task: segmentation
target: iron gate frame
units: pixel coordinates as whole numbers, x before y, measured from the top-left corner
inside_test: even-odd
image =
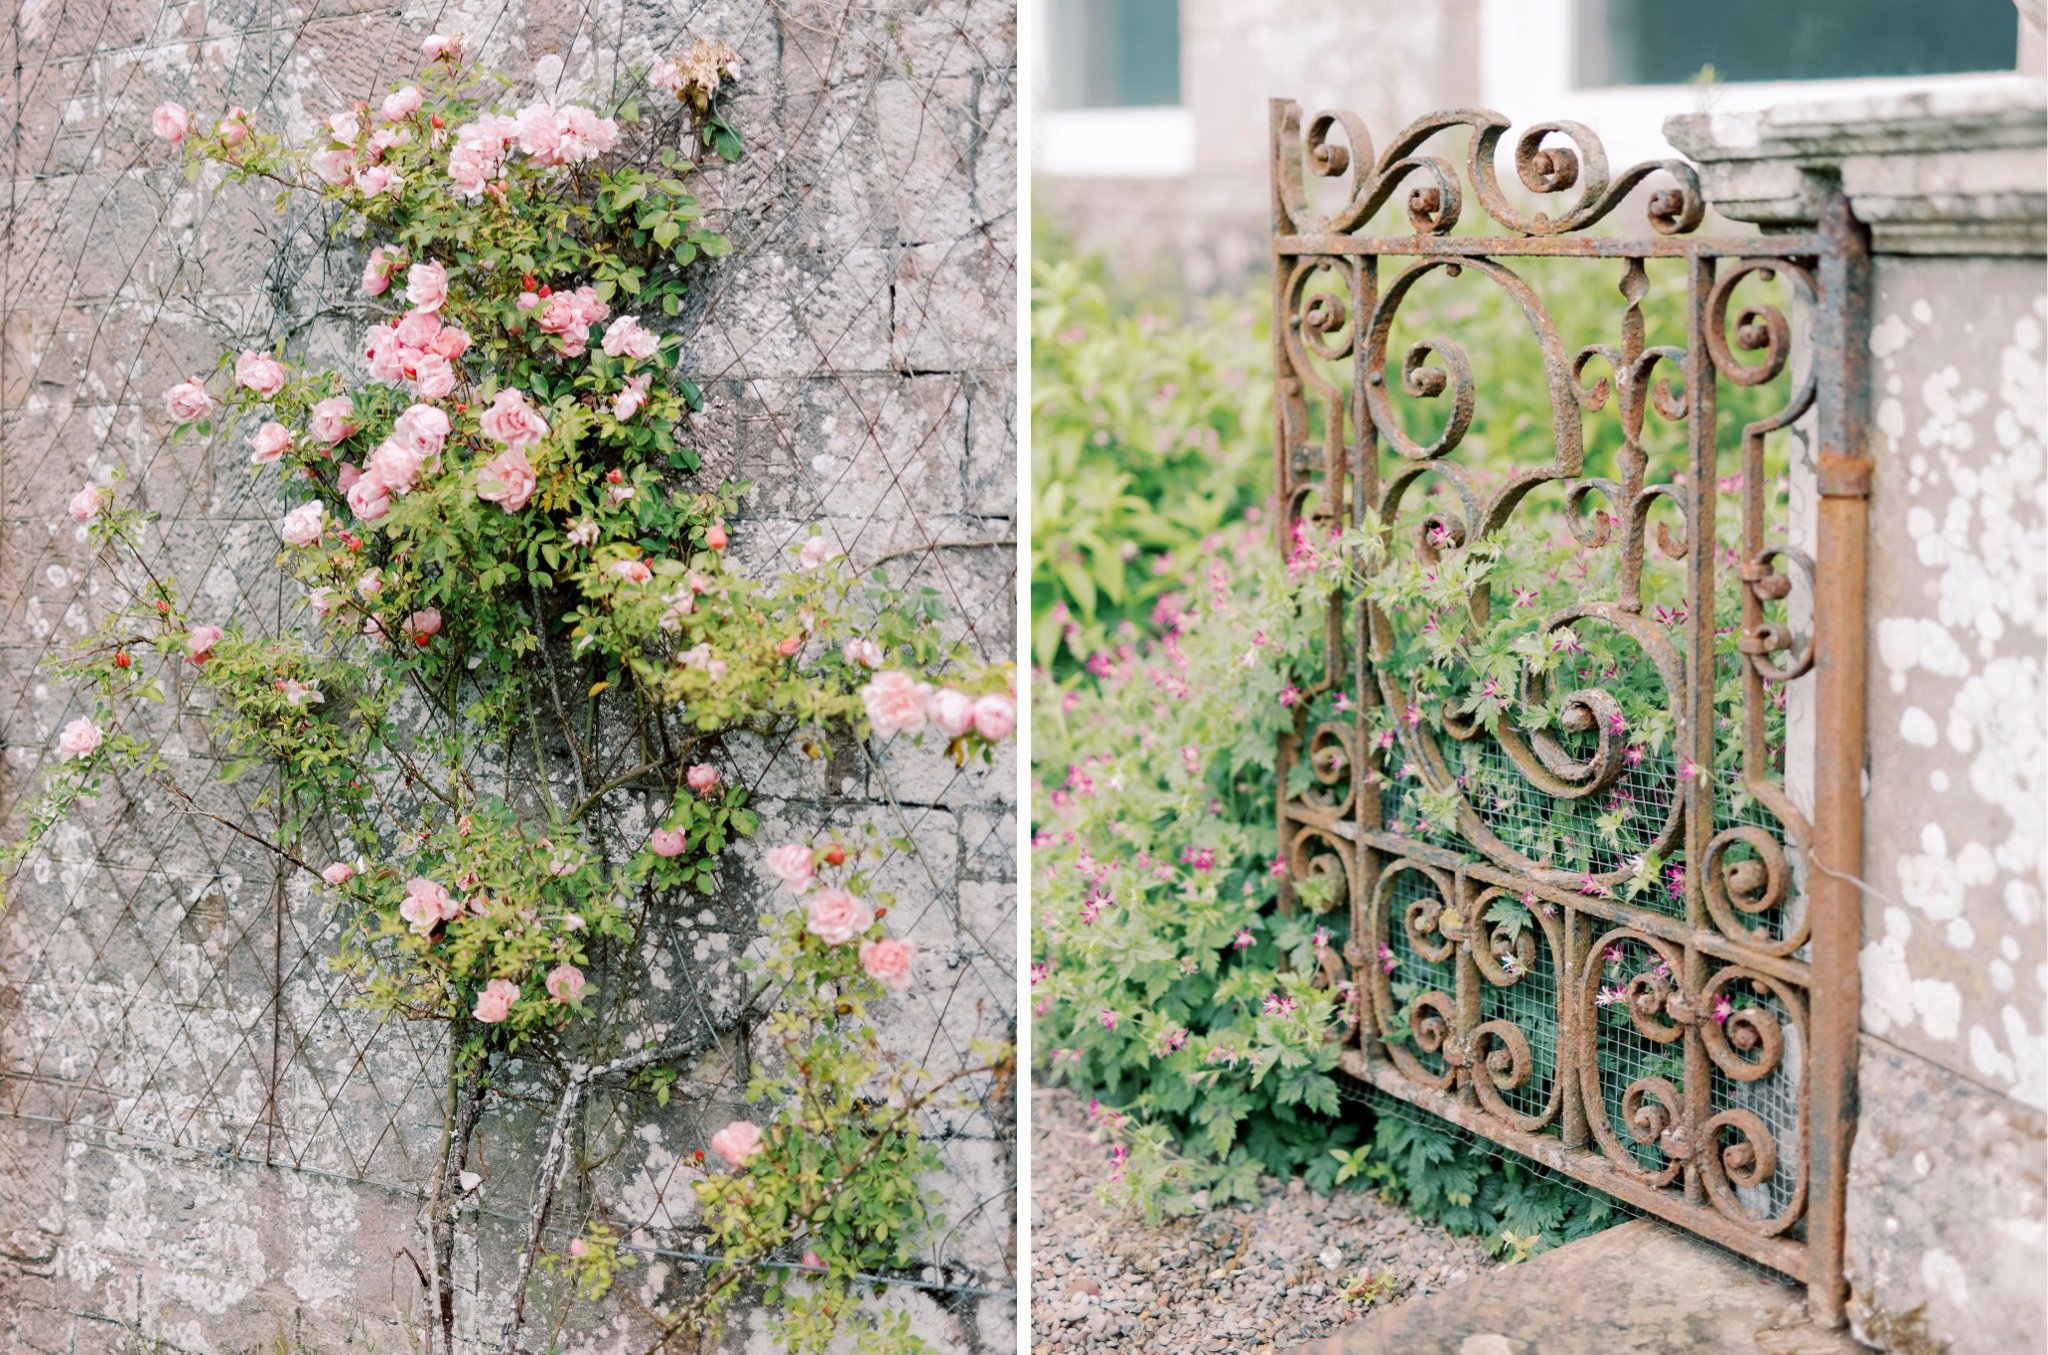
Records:
[[[1754,384],[1759,365],[1782,370],[1798,340],[1779,308],[1741,310],[1735,343],[1762,363],[1736,363],[1726,333],[1730,293],[1746,276],[1782,274],[1802,292],[1806,362],[1785,411],[1744,428],[1742,458],[1760,469],[1764,433],[1812,419],[1818,528],[1812,556],[1764,538],[1760,488],[1743,496],[1742,615],[1733,637],[1745,673],[1744,780],[1778,820],[1805,868],[1805,920],[1791,936],[1760,948],[1732,921],[1726,845],[1715,848],[1712,778],[1674,782],[1687,865],[1683,918],[1576,891],[1561,871],[1437,848],[1387,830],[1377,778],[1355,774],[1343,798],[1287,795],[1291,769],[1316,738],[1335,739],[1355,772],[1383,765],[1365,736],[1370,708],[1383,697],[1373,661],[1389,622],[1367,600],[1331,598],[1319,691],[1356,679],[1362,696],[1350,718],[1309,728],[1305,702],[1279,750],[1276,828],[1290,876],[1341,872],[1352,920],[1344,956],[1359,1007],[1339,1062],[1345,1071],[1401,1099],[1805,1283],[1816,1322],[1842,1323],[1845,1179],[1855,1123],[1864,713],[1867,347],[1869,240],[1838,188],[1828,194],[1814,231],[1733,237],[1698,234],[1706,206],[1695,169],[1680,159],[1643,162],[1612,177],[1593,131],[1565,120],[1533,124],[1514,141],[1514,165],[1522,186],[1538,196],[1580,190],[1563,214],[1523,213],[1500,191],[1495,158],[1511,123],[1488,109],[1447,110],[1410,123],[1378,157],[1358,117],[1271,101],[1276,538],[1284,558],[1302,520],[1372,528],[1391,541],[1402,492],[1454,447],[1462,427],[1419,448],[1385,402],[1391,379],[1425,400],[1454,386],[1447,426],[1470,420],[1475,381],[1461,350],[1432,339],[1412,345],[1395,379],[1387,373],[1390,327],[1409,285],[1432,270],[1475,268],[1507,287],[1521,280],[1502,260],[1571,257],[1623,262],[1626,309],[1613,385],[1636,460],[1621,482],[1623,541],[1639,578],[1649,492],[1683,503],[1686,542],[1714,542],[1722,454],[1715,416],[1718,383]],[[1510,1123],[1493,1083],[1515,1060],[1504,1039],[1479,1032],[1478,926],[1454,937],[1455,1011],[1423,1016],[1450,1077],[1440,1089],[1406,1073],[1387,1032],[1395,1015],[1380,969],[1382,875],[1412,867],[1451,887],[1446,913],[1495,888],[1526,890],[1558,909],[1556,1108],[1534,1132]],[[1588,1123],[1588,1088],[1603,1118],[1589,960],[1595,930],[1652,937],[1683,963],[1644,1009],[1681,1030],[1685,1073],[1678,1107],[1638,1099],[1637,1115],[1675,1171],[1667,1176],[1621,1165]],[[1712,1074],[1728,1037],[1704,1035],[1702,1015],[1731,974],[1770,984],[1800,1035],[1799,1193],[1782,1221],[1754,1219],[1728,1187],[1777,1161],[1768,1132],[1714,1114]],[[1714,549],[1685,552],[1688,605],[1674,706],[1674,752],[1713,767],[1713,683],[1685,680],[1714,666]],[[1810,674],[1815,715],[1812,816],[1804,820],[1759,762],[1762,690]],[[1636,438],[1658,358],[1679,364],[1686,439],[1684,484],[1652,484]],[[1640,309],[1642,267],[1653,258],[1684,263],[1687,329],[1683,349],[1646,350]],[[1786,595],[1795,566],[1812,584],[1811,634],[1802,644],[1763,609]],[[1654,177],[1670,183],[1647,194],[1647,236],[1587,235]],[[1559,432],[1538,482],[1583,483],[1583,449]],[[1543,345],[1554,402],[1567,387],[1578,402],[1578,372],[1551,328]],[[1520,499],[1514,475],[1471,527],[1475,541],[1505,523]],[[1409,180],[1407,236],[1363,230]],[[1309,202],[1304,175],[1343,182],[1337,210],[1319,216]],[[1781,848],[1767,883],[1738,882],[1791,905],[1794,885]],[[1465,173],[1425,144],[1457,128],[1470,132]],[[1468,184],[1486,220],[1483,234],[1456,234]],[[1348,388],[1317,374],[1309,357],[1350,363]],[[1517,299],[1535,328],[1549,317],[1525,283]],[[1404,729],[1403,755],[1448,778]],[[1382,448],[1405,458],[1382,484]],[[1321,402],[1321,446],[1312,440],[1310,401]],[[1460,796],[1460,839],[1479,822]],[[1281,909],[1297,904],[1288,876],[1282,876]],[[1389,283],[1381,261],[1408,265]]]

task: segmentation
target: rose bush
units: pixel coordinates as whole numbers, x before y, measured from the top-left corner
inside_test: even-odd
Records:
[[[702,401],[661,321],[679,315],[694,272],[730,252],[685,183],[693,164],[641,134],[640,105],[490,104],[499,82],[463,61],[460,39],[432,38],[417,81],[328,116],[311,146],[291,146],[236,108],[208,126],[174,104],[157,109],[151,128],[216,183],[264,182],[323,201],[366,257],[360,292],[379,317],[360,336],[361,367],[316,368],[256,341],[164,394],[173,439],[247,429],[248,460],[280,500],[278,568],[311,599],[311,620],[275,635],[195,609],[153,557],[153,521],[105,485],[86,485],[69,504],[126,596],[55,670],[90,693],[93,709],[59,737],[60,763],[0,863],[2,881],[73,804],[125,768],[191,805],[155,748],[149,706],[195,686],[233,773],[267,769],[272,820],[232,825],[324,891],[352,923],[339,963],[376,1007],[452,1026],[451,1111],[475,1121],[508,1052],[563,1068],[611,1049],[628,1108],[666,1101],[681,1062],[758,1025],[775,1048],[745,1092],[761,1125],[740,1121],[710,1142],[731,1172],[704,1167],[697,1187],[721,1265],[664,1325],[670,1335],[711,1323],[761,1265],[806,1250],[824,1258],[800,1294],[772,1279],[790,1349],[813,1350],[859,1325],[852,1295],[874,1269],[909,1265],[932,1222],[915,1114],[946,1086],[885,1049],[873,1005],[915,982],[912,950],[888,933],[860,852],[785,844],[768,860],[801,905],[761,924],[757,984],[737,1011],[695,1029],[651,1029],[634,1008],[607,1006],[630,989],[645,934],[717,887],[721,867],[759,824],[732,759],[734,740],[776,739],[820,758],[834,738],[902,733],[943,743],[958,761],[984,756],[1016,726],[1013,676],[1000,668],[969,669],[939,636],[930,603],[857,578],[815,531],[776,568],[746,573],[727,566],[731,519],[748,487],[701,482],[680,422]],[[732,159],[740,144],[714,101],[735,60],[721,44],[703,42],[649,75],[657,97],[680,103],[694,139]],[[620,1263],[620,1239],[597,1222],[550,1263],[594,1299]],[[461,1175],[464,1135],[434,1182],[433,1290],[447,1293],[448,1180]],[[544,1171],[532,1205],[538,1238],[557,1180]],[[529,1247],[504,1340],[518,1336]],[[921,1348],[892,1324],[874,1349]],[[1000,1072],[1009,1054],[990,1048],[973,1073]],[[583,1083],[567,1080],[559,1135]]]

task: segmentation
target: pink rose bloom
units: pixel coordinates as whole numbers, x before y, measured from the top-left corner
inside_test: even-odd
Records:
[[[408,117],[421,107],[423,100],[419,87],[408,85],[388,95],[382,102],[380,110],[385,122],[398,122]]]
[[[395,172],[386,167],[372,165],[359,170],[354,177],[355,187],[366,196],[375,197],[396,186],[402,180]]]
[[[610,565],[608,573],[630,582],[643,582],[651,578],[651,571],[645,563],[639,560],[620,560]]]
[[[282,538],[287,544],[304,547],[316,543],[322,535],[324,508],[319,502],[310,502],[291,510],[283,519],[280,530]]]
[[[692,790],[701,796],[710,794],[720,781],[720,772],[714,767],[706,762],[690,766],[686,774],[686,782]]]
[[[374,472],[359,475],[346,493],[347,503],[360,521],[367,522],[376,521],[388,513],[390,506],[390,489]]]
[[[154,135],[174,145],[181,144],[188,134],[190,122],[189,113],[181,104],[167,100],[153,111],[151,124]]]
[[[459,60],[461,36],[450,37],[442,34],[432,34],[422,41],[421,48],[422,54],[428,60]]]
[[[85,717],[80,717],[68,723],[60,733],[58,747],[61,753],[68,758],[79,759],[90,755],[100,746],[104,734],[95,722]]]
[[[509,388],[497,393],[492,404],[483,414],[480,421],[480,429],[486,437],[515,449],[535,445],[548,435],[549,427],[544,418],[528,404],[523,392]]]
[[[397,342],[404,347],[417,350],[428,350],[441,330],[442,324],[440,316],[432,310],[422,308],[407,311],[399,320],[393,330]]]
[[[514,135],[520,149],[540,164],[551,165],[560,163],[557,157],[561,135],[561,128],[552,108],[544,103],[535,103],[520,110],[516,117]]]
[[[463,197],[473,200],[479,198],[502,168],[501,154],[491,147],[468,141],[460,141],[451,153],[448,164],[448,174]]]
[[[613,321],[606,329],[602,343],[602,350],[609,356],[644,360],[653,356],[659,346],[659,337],[644,327],[634,316],[623,316]]]
[[[814,875],[815,859],[812,849],[802,844],[788,844],[769,851],[764,858],[764,864],[768,872],[793,893],[801,894],[806,890]]]
[[[407,881],[404,898],[399,909],[400,914],[416,934],[427,935],[439,922],[452,920],[462,914],[462,904],[451,897],[446,888],[434,880],[422,877],[415,877]]]
[[[412,264],[407,273],[406,299],[410,305],[423,312],[437,312],[447,299],[448,278],[445,265],[430,261]]]
[[[573,964],[563,963],[551,970],[546,977],[545,985],[548,992],[556,1001],[567,1004],[581,1001],[586,982],[583,972]]]
[[[330,147],[313,154],[310,161],[312,169],[318,178],[331,187],[341,187],[352,182],[356,168],[356,158],[354,152],[346,148]]]
[[[444,325],[434,339],[429,349],[431,353],[452,362],[459,358],[469,348],[471,340],[467,332],[456,327]]]
[[[112,496],[101,486],[88,484],[70,499],[68,507],[69,514],[76,522],[85,523],[96,517]]]
[[[361,288],[366,295],[375,296],[383,294],[389,287],[391,274],[402,252],[395,247],[380,245],[373,248],[366,263],[361,282]]]
[[[806,539],[799,551],[799,566],[806,570],[815,569],[842,553],[823,535],[816,535]]]
[[[423,459],[422,453],[414,446],[392,438],[380,444],[373,452],[369,460],[368,473],[381,481],[389,492],[401,495],[410,492],[419,473]]]
[[[844,944],[866,930],[874,921],[872,909],[864,902],[843,888],[826,887],[813,896],[810,903],[807,922],[808,930],[830,945]]]
[[[878,668],[884,658],[881,646],[870,638],[858,638],[847,642],[841,651],[847,663],[870,669]]]
[[[974,699],[966,694],[950,688],[944,688],[933,693],[929,699],[927,711],[930,720],[949,738],[957,738],[967,733],[974,726]]]
[[[928,687],[904,672],[891,670],[879,674],[862,690],[862,699],[876,734],[885,737],[901,732],[916,732],[926,724]]]
[[[336,396],[316,403],[312,408],[309,419],[309,433],[316,441],[329,446],[335,445],[355,431],[353,402],[346,396]]]
[[[251,439],[251,464],[260,465],[276,463],[291,445],[292,435],[282,423],[271,421],[263,424]]]
[[[203,385],[195,380],[181,383],[171,388],[166,394],[166,404],[171,417],[176,423],[185,424],[204,417],[213,409],[214,403]]]
[[[274,397],[285,386],[286,376],[283,366],[268,352],[258,353],[244,351],[237,359],[235,373],[238,384],[266,398]]]
[[[361,123],[354,109],[348,109],[329,116],[326,120],[326,125],[333,140],[340,143],[351,145],[358,140],[361,134]]]
[[[452,427],[447,413],[431,405],[417,403],[408,407],[395,422],[392,437],[418,450],[423,458],[430,461],[439,456]]]
[[[458,380],[450,360],[437,353],[428,353],[419,357],[415,364],[412,392],[420,400],[443,400],[454,391]]]
[[[345,462],[340,465],[337,474],[337,481],[339,489],[345,495],[361,479],[363,472],[361,468],[352,463]]]
[[[733,1121],[712,1136],[710,1143],[712,1150],[732,1167],[738,1168],[763,1148],[761,1130],[751,1121]]]
[[[373,599],[382,593],[383,584],[380,571],[374,567],[365,571],[356,581],[355,589],[359,596],[367,600]]]
[[[505,513],[517,512],[529,502],[537,487],[537,478],[524,452],[515,447],[499,454],[478,469],[475,476],[478,496],[487,501],[496,502]]]
[[[991,744],[1001,742],[1014,732],[1017,722],[1016,705],[1014,699],[1004,693],[991,693],[977,698],[974,703],[973,720],[976,732]]]
[[[487,1024],[503,1022],[509,1015],[512,1003],[519,997],[519,987],[505,979],[492,979],[477,999],[472,1015],[478,1020]]]
[[[219,626],[203,625],[190,629],[186,643],[188,661],[196,665],[202,665],[210,659],[213,646],[223,637],[224,632]]]
[[[613,149],[618,135],[618,126],[614,120],[598,116],[592,109],[578,105],[570,105],[561,110],[557,123],[559,134],[557,153],[560,163],[575,163],[590,160]]]
[[[317,616],[324,618],[342,604],[343,596],[339,591],[331,587],[322,585],[314,588],[309,595],[309,601]]]
[[[650,835],[648,846],[657,855],[669,858],[677,856],[685,849],[687,841],[686,834],[677,829],[662,827],[654,830]]]
[[[863,969],[872,977],[880,981],[893,992],[900,994],[908,990],[912,981],[911,970],[915,954],[915,947],[907,941],[886,937],[880,940],[864,942],[860,948],[859,956]]]
[[[417,644],[439,632],[442,627],[442,617],[437,608],[427,608],[416,611],[408,616],[402,624],[403,633],[413,640]]]
[[[628,380],[613,401],[612,411],[614,418],[621,421],[631,418],[645,403],[652,377],[651,373]]]
[[[331,886],[340,886],[352,878],[356,872],[350,864],[335,862],[324,868],[321,874],[323,880]]]

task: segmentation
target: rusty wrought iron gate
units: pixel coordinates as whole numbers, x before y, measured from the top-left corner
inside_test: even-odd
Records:
[[[1294,562],[1349,561],[1281,758],[1280,845],[1291,879],[1282,906],[1350,907],[1348,974],[1361,1012],[1343,1066],[1382,1089],[1805,1282],[1816,1318],[1840,1321],[1844,1175],[1854,1114],[1867,463],[1860,434],[1868,239],[1837,196],[1812,234],[1709,236],[1696,173],[1680,160],[1610,172],[1592,131],[1569,121],[1534,125],[1513,141],[1514,197],[1495,166],[1509,124],[1490,111],[1451,111],[1414,122],[1377,156],[1359,119],[1272,106],[1276,457],[1280,549]],[[1491,316],[1513,326],[1537,379],[1495,394],[1466,340]],[[1632,212],[1648,216],[1641,235],[1606,233]],[[1572,296],[1569,327],[1545,302]],[[1605,299],[1587,322],[1587,287]]]

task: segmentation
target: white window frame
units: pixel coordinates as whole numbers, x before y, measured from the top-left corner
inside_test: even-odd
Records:
[[[1581,88],[1572,85],[1576,0],[1480,0],[1479,20],[1481,104],[1507,116],[1517,131],[1534,122],[1567,119],[1584,123],[1600,135],[1611,168],[1677,155],[1660,132],[1664,118],[1681,113],[1750,111],[1779,105],[1876,96],[1923,90],[1965,90],[2009,84],[2015,72],[1729,83],[1703,88],[1690,85],[1646,85]]]
[[[1034,38],[1031,147],[1033,171],[1051,177],[1177,178],[1192,174],[1195,162],[1195,112],[1185,104],[1091,109],[1057,109],[1049,107],[1048,71],[1051,51],[1049,8],[1042,0],[1026,0],[1029,16],[1027,30]]]

